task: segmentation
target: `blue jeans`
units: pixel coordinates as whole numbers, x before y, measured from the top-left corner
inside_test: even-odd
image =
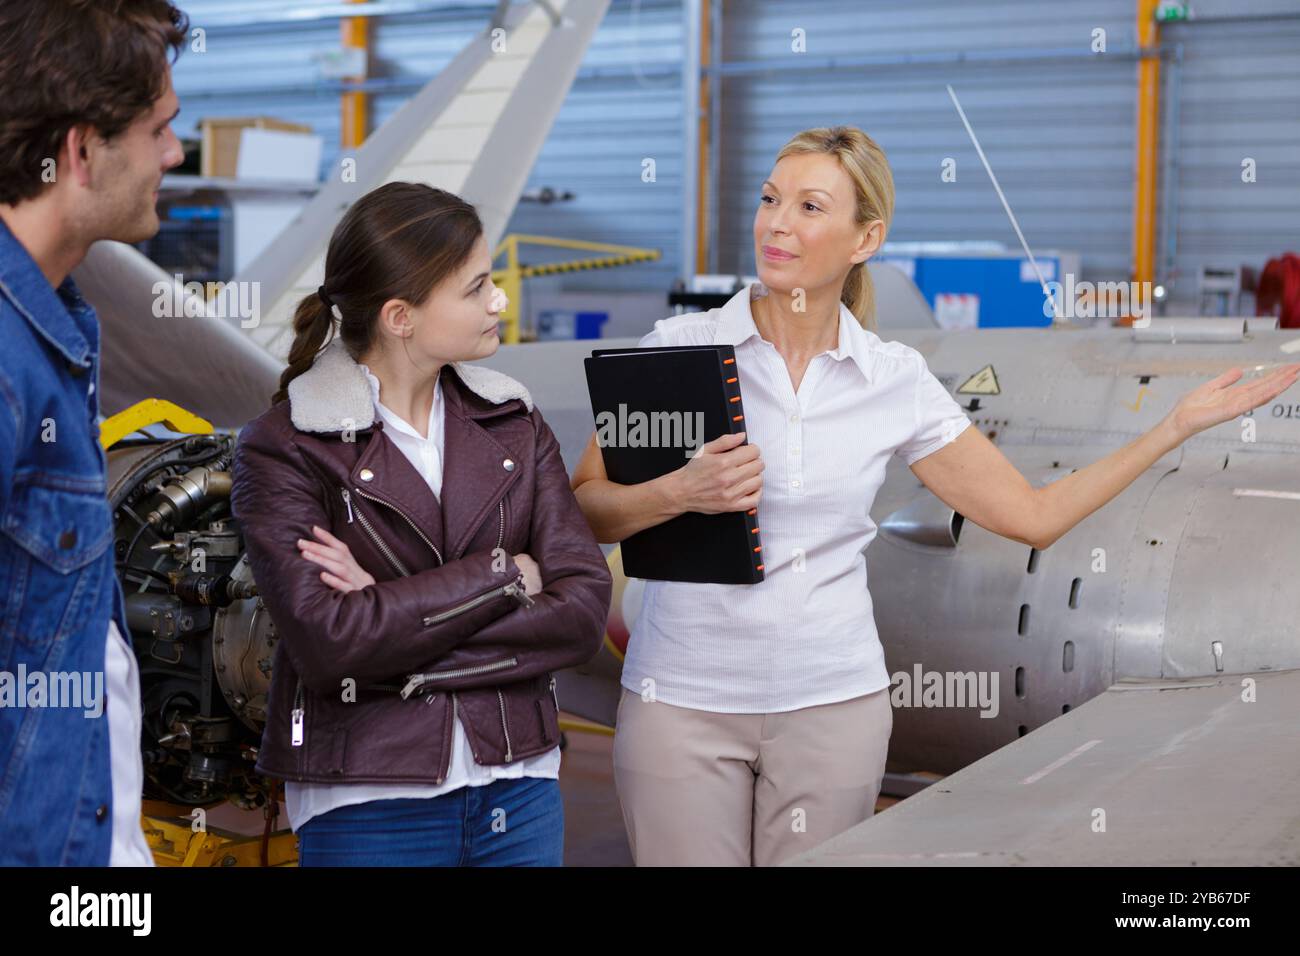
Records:
[[[563,866],[563,804],[557,779],[526,777],[517,779],[501,779],[482,786],[465,786],[437,797],[379,800],[338,808],[308,820],[298,829],[300,866]]]

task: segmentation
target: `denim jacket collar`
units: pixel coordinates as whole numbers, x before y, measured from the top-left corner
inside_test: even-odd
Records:
[[[17,240],[4,221],[0,218],[0,297],[7,299],[16,311],[30,322],[37,332],[70,362],[85,367],[90,366],[99,346],[99,331],[93,308],[85,301],[70,276],[63,281],[56,292],[26,248]]]

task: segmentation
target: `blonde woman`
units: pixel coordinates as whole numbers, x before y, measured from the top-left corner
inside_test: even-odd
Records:
[[[1242,372],[1234,369],[1188,393],[1156,428],[1101,460],[1043,488],[1034,488],[969,420],[916,350],[873,333],[871,285],[865,263],[885,239],[894,206],[893,177],[880,147],[856,127],[806,129],[784,145],[758,197],[752,237],[759,281],[716,310],[659,320],[641,346],[733,344],[744,392],[748,445],[729,435],[707,444],[682,469],[641,485],[621,486],[608,480],[593,436],[572,479],[578,502],[600,542],[615,542],[686,511],[711,513],[758,508],[766,579],[752,587],[649,581],[625,659],[614,750],[616,784],[636,864],[766,865],[779,863],[870,817],[880,788],[892,725],[886,665],[873,618],[864,551],[876,534],[869,512],[891,455],[899,455],[940,499],[986,530],[1043,549],[1114,497],[1162,455],[1192,435],[1270,400],[1295,381],[1300,365],[1287,366],[1258,381],[1231,388]]]

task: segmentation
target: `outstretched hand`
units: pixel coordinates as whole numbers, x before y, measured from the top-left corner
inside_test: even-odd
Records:
[[[1239,416],[1271,400],[1295,383],[1300,375],[1300,363],[1280,367],[1265,377],[1235,386],[1244,373],[1240,367],[1231,369],[1191,391],[1180,400],[1169,414],[1170,422],[1184,441],[1199,432]]]

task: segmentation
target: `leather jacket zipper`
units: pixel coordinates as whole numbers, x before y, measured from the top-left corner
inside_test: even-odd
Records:
[[[356,488],[356,493],[367,500],[382,505],[400,516],[420,537],[433,552],[437,558],[440,566],[445,563],[439,550],[413,520],[401,510],[376,497]],[[359,508],[355,513],[363,528],[399,572],[404,576],[411,576],[388,546],[382,540]],[[497,548],[501,549],[504,539],[504,499],[498,503],[499,515],[499,530]],[[348,523],[352,523],[354,514],[349,489],[342,488],[342,496],[348,511]]]
[[[424,626],[430,626],[477,606],[499,593],[515,596],[524,606],[532,606],[536,603],[524,590],[522,573],[515,581],[486,593],[447,611],[424,618]],[[345,487],[340,491],[348,510],[350,524],[354,515],[379,549],[402,576],[410,576],[410,572],[378,534],[360,509],[353,510],[350,491]],[[357,488],[356,493],[366,499],[385,506],[403,518],[430,548],[437,558],[440,566],[444,563],[441,553],[412,519],[399,509]],[[504,501],[499,503],[499,522],[498,551],[501,546],[504,536]]]
[[[394,506],[357,488],[357,494],[368,500],[384,506],[400,516],[419,536],[433,552],[437,558],[440,566],[444,563],[441,553],[417,524],[407,515],[402,511]]]
[[[291,719],[291,746],[300,747],[304,744],[305,728],[305,696],[302,682],[299,678],[296,686]]]
[[[454,691],[450,694],[451,702],[451,716],[447,723],[446,741],[444,748],[444,763],[435,782],[440,785],[449,773],[452,760],[452,742],[454,738],[454,727],[457,717],[456,713],[457,709],[456,695]]]
[[[440,680],[480,674],[515,666],[518,658],[512,657],[507,659],[488,664],[476,665],[450,670],[412,674],[400,693],[402,699],[407,699],[425,684]]]
[[[554,675],[552,675],[549,680],[549,684],[551,692],[557,713],[557,721],[558,719],[558,715],[560,708],[558,702],[558,697],[556,693],[556,679]]]
[[[513,596],[525,606],[531,606],[535,604],[534,599],[525,592],[522,573],[512,582],[495,588],[447,610],[423,618],[424,627],[431,626],[466,612],[500,595],[506,595]]]
[[[501,719],[506,746],[505,761],[508,763],[512,761],[512,748],[507,725],[504,698],[499,688],[497,690],[500,707]]]
[[[358,508],[355,512],[355,516],[365,532],[401,577],[410,576],[410,572],[386,543],[378,534],[363,512]],[[343,499],[348,509],[349,523],[352,523],[352,518],[354,514],[350,491],[345,488],[341,490]],[[365,495],[361,495],[371,500],[377,500]],[[439,560],[441,565],[441,556]]]

